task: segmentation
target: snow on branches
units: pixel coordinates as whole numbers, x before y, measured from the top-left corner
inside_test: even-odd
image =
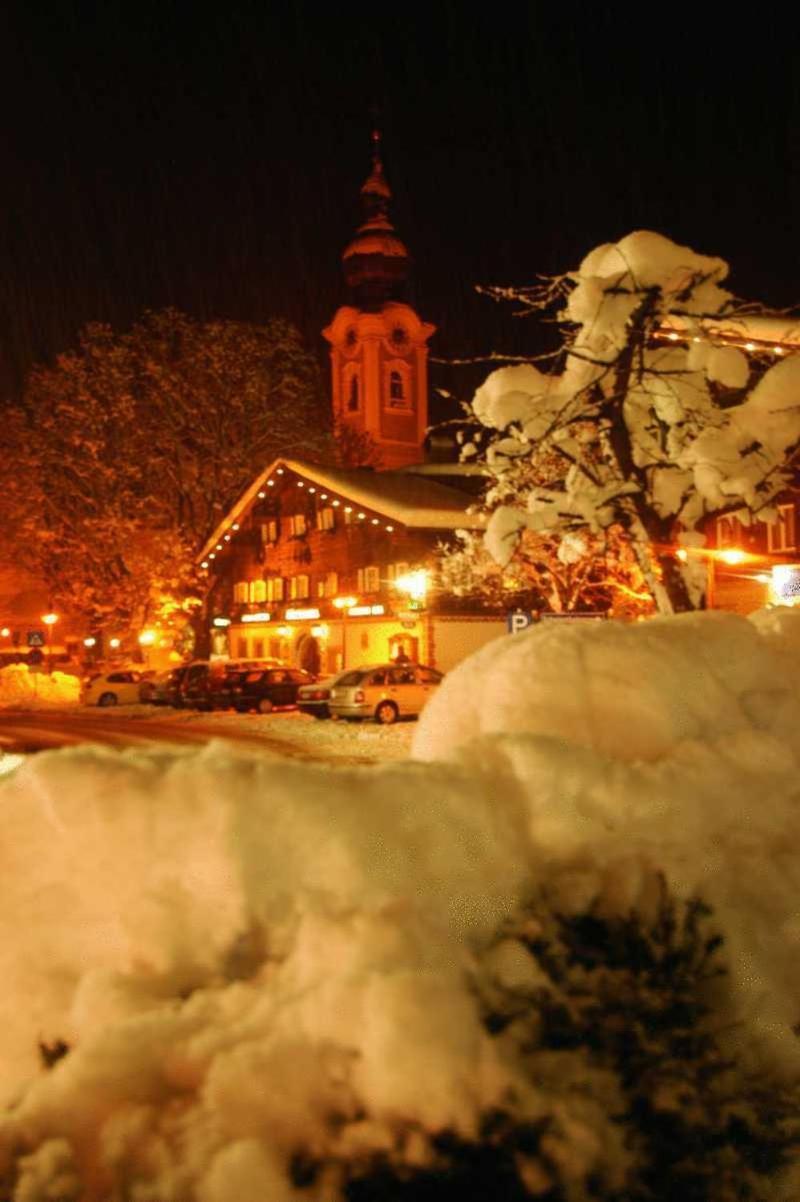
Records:
[[[477,425],[489,431],[486,461],[494,481],[485,499],[490,515],[484,546],[500,566],[510,565],[528,534],[558,536],[578,533],[596,538],[613,528],[624,532],[658,608],[665,613],[702,606],[706,572],[696,558],[683,563],[674,556],[680,545],[703,545],[703,522],[709,515],[736,510],[747,520],[772,517],[772,503],[791,480],[791,462],[800,442],[800,355],[780,360],[761,373],[737,347],[716,345],[714,321],[743,311],[723,285],[729,266],[721,259],[700,255],[656,233],[639,231],[593,250],[575,271],[517,294],[528,312],[559,306],[564,333],[561,370],[546,374],[530,363],[495,370],[478,390],[470,408]]]

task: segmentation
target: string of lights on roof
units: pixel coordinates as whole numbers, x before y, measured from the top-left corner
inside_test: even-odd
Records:
[[[231,541],[232,535],[226,531],[221,537],[221,541],[217,542],[213,551],[209,553],[206,558],[202,560],[200,566],[202,570],[207,571],[210,567],[210,562],[217,557],[217,553],[225,549],[225,544]],[[329,501],[331,506],[335,508],[343,507],[343,512],[349,515],[354,512],[354,506],[345,504],[341,499],[321,490],[317,499],[321,501]],[[355,510],[355,516],[357,521],[369,522],[371,526],[380,526],[383,521],[377,516],[369,518],[367,511]],[[316,486],[306,485],[305,481],[297,480],[296,484],[298,488],[305,488],[308,494],[317,495],[317,490]],[[263,488],[257,492],[255,500],[264,500],[268,495],[267,491]],[[276,480],[272,476],[264,482],[266,488],[275,487]],[[393,524],[384,524],[384,531],[392,534],[396,528]],[[230,527],[230,531],[239,531],[241,522],[233,522]],[[285,473],[285,469],[280,467],[276,469],[275,475],[282,477]]]
[[[677,321],[661,327],[655,331],[655,338],[664,341],[700,344],[704,342],[739,348],[751,354],[765,354],[778,357],[800,351],[800,332],[797,340],[766,339],[734,330],[721,328],[715,326],[703,327],[703,334],[693,334]]]

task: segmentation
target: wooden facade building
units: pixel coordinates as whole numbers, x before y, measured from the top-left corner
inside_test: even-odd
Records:
[[[281,459],[270,465],[246,491],[205,546],[203,564],[211,577],[207,605],[212,654],[242,658],[276,657],[314,671],[333,672],[346,665],[386,661],[402,650],[411,658],[445,670],[505,628],[497,617],[448,610],[448,602],[434,593],[437,546],[460,528],[480,528],[483,519],[470,511],[470,484],[481,480],[454,467],[447,477],[438,464],[385,473],[364,469],[346,470]]]

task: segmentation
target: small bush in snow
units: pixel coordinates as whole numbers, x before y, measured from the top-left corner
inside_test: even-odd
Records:
[[[551,1202],[673,1202],[754,1202],[771,1197],[770,1187],[798,1140],[794,1098],[777,1083],[752,1078],[723,1050],[710,999],[725,971],[720,962],[721,935],[708,931],[709,909],[697,898],[682,906],[669,897],[661,877],[655,917],[605,917],[594,910],[574,917],[554,914],[543,901],[511,921],[484,958],[479,984],[486,1028],[521,1069],[520,1087],[505,1109],[486,1113],[474,1141],[443,1131],[426,1140],[426,1164],[410,1165],[400,1152],[351,1169],[345,1192],[348,1202],[477,1202],[491,1197],[510,1202],[535,1197]]]

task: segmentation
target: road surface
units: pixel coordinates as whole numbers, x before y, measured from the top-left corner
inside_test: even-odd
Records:
[[[224,728],[201,719],[190,723],[171,719],[168,711],[162,719],[151,717],[145,722],[135,717],[90,710],[48,711],[32,711],[0,709],[0,752],[29,753],[90,743],[122,748],[132,747],[201,745],[215,739],[260,750],[287,758],[326,763],[374,764],[375,756],[356,754],[332,754],[328,748],[314,749],[271,733],[234,729],[228,723]]]

